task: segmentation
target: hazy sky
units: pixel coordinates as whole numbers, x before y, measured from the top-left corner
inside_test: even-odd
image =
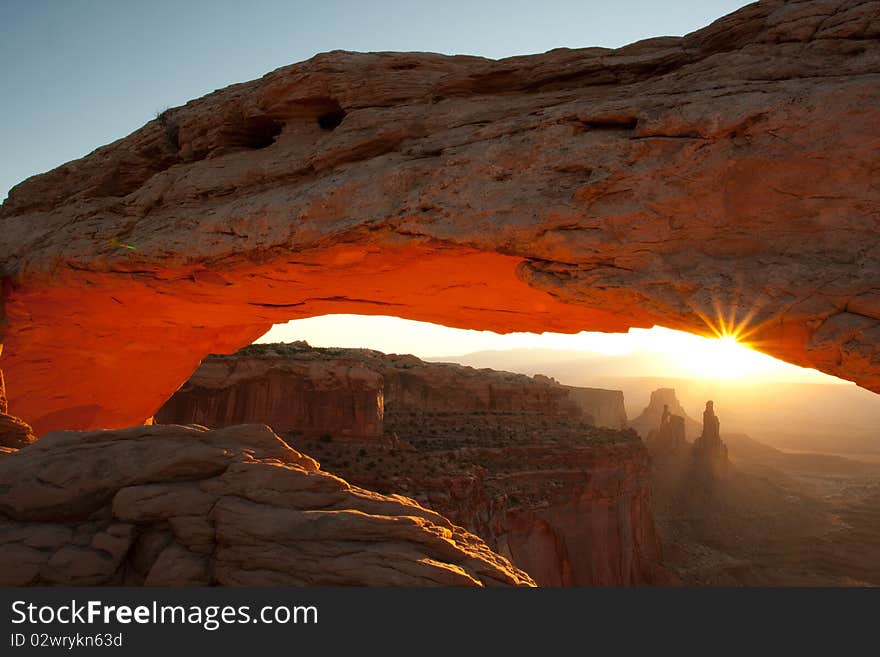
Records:
[[[587,351],[598,355],[627,357],[618,359],[621,377],[649,376],[734,380],[792,381],[818,383],[845,383],[839,379],[814,370],[797,367],[751,350],[731,339],[715,340],[659,327],[631,330],[627,334],[584,332],[576,334],[534,333],[516,333],[501,335],[487,331],[463,330],[386,316],[326,315],[276,325],[256,342],[286,342],[303,339],[315,347],[365,347],[389,353],[410,353],[423,358],[460,356],[480,351],[519,349],[546,349]]]
[[[449,0],[425,2],[410,0],[316,0],[303,1],[219,0],[0,0],[0,154],[0,199],[5,198],[10,187],[28,177],[80,157],[139,128],[166,107],[179,105],[224,86],[260,77],[271,70],[332,49],[367,51],[388,50],[475,54],[495,58],[549,50],[556,47],[618,46],[652,36],[686,34],[747,3],[735,0],[599,0]]]

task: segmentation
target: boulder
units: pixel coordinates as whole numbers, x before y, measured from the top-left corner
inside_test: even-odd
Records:
[[[170,425],[137,427],[115,431],[55,432],[0,459],[0,585],[100,586],[105,585],[271,585],[468,586],[535,585],[530,577],[490,550],[482,540],[406,497],[383,495],[356,487],[320,469],[317,462],[289,446],[264,425],[243,425],[210,431],[203,428]]]

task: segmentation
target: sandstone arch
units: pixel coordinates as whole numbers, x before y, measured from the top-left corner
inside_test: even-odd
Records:
[[[615,330],[658,324],[705,334],[722,321],[743,324],[757,348],[791,362],[816,368],[880,390],[880,3],[852,0],[766,1],[748,6],[689,36],[646,40],[617,50],[564,50],[498,61],[417,53],[328,53],[222,90],[164,113],[128,137],[15,187],[0,211],[0,246],[4,324],[0,338],[11,409],[37,429],[115,427],[141,422],[187,377],[205,353],[240,348],[279,321],[329,312],[383,313],[471,328],[542,331]]]

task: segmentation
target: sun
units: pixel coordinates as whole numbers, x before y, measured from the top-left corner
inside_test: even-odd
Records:
[[[741,379],[762,374],[776,367],[775,359],[752,350],[745,343],[740,342],[734,334],[724,334],[715,338],[703,338],[691,341],[687,348],[676,353],[682,367],[694,377],[720,379]]]

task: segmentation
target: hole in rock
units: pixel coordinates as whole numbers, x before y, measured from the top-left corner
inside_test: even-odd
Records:
[[[340,125],[347,114],[343,109],[339,108],[322,114],[318,117],[317,121],[322,130],[331,131]]]
[[[229,145],[255,150],[265,148],[274,143],[276,137],[281,133],[283,125],[269,117],[263,116],[256,116],[245,119],[235,131],[230,134]]]

